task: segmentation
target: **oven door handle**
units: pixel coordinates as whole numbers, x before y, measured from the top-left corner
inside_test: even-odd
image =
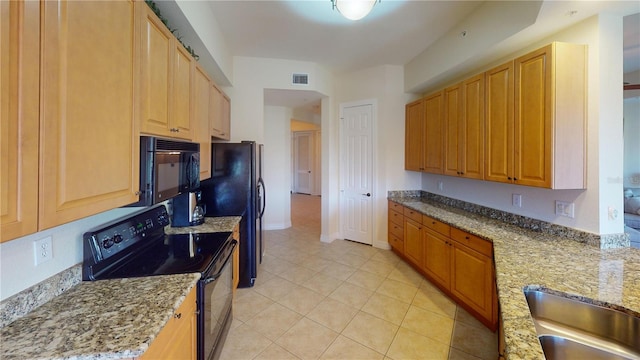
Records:
[[[222,273],[227,265],[233,254],[238,242],[236,240],[232,240],[231,243],[231,250],[219,272],[204,279],[203,278],[204,285],[206,285],[214,281],[222,275]]]

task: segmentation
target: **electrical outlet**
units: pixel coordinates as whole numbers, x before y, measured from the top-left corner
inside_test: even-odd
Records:
[[[558,215],[571,218],[574,218],[574,207],[575,209],[574,203],[572,203],[561,201],[556,201],[555,204],[555,213]]]
[[[443,191],[443,181],[438,181],[438,189],[439,191]]]
[[[522,195],[520,194],[512,194],[512,205],[516,207],[522,207]]]
[[[49,261],[53,258],[52,245],[52,236],[47,237],[36,241],[34,241],[34,251],[35,267],[45,262]]]

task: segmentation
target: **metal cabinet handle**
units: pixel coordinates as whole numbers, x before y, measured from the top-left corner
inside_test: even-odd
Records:
[[[179,319],[181,318],[182,314],[180,313],[176,314],[174,314],[174,318]]]

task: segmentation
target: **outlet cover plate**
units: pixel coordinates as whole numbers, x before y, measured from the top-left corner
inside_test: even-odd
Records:
[[[572,203],[561,201],[556,201],[555,204],[555,213],[558,215],[566,217],[573,218],[575,217],[574,212],[575,207],[574,203]]]
[[[49,261],[53,258],[52,247],[52,236],[47,237],[36,241],[34,241],[34,261],[36,267],[41,264]]]

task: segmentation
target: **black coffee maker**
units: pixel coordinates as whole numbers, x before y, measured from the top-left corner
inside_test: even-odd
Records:
[[[204,218],[205,210],[204,205],[202,202],[202,196],[202,195],[200,190],[188,192],[178,195],[172,199],[172,216],[171,227],[183,227],[199,225],[204,223]]]

